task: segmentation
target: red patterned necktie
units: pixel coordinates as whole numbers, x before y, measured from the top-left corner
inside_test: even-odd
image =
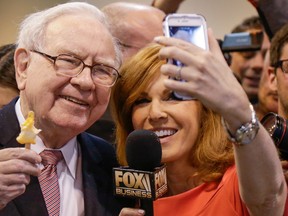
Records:
[[[39,154],[42,158],[42,163],[44,166],[39,177],[38,177],[46,205],[49,215],[50,216],[59,216],[60,212],[60,196],[58,179],[56,166],[59,161],[63,159],[63,156],[61,151],[44,150]]]

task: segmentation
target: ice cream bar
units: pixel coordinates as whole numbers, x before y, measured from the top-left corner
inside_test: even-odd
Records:
[[[16,139],[20,144],[24,144],[26,149],[30,149],[30,144],[35,144],[36,142],[36,136],[41,130],[36,128],[34,125],[34,113],[33,111],[29,111],[28,116],[24,123],[22,124],[21,125],[21,131],[17,138]]]

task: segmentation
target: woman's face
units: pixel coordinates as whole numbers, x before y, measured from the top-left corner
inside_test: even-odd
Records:
[[[168,76],[161,75],[153,80],[146,90],[146,91],[141,94],[135,104],[132,111],[132,120],[134,129],[142,129],[154,131],[160,139],[162,148],[162,162],[173,162],[180,159],[183,160],[189,160],[192,148],[197,139],[199,132],[200,123],[202,106],[199,102],[194,100],[188,101],[180,101],[175,98],[170,90],[166,89],[163,82]]]

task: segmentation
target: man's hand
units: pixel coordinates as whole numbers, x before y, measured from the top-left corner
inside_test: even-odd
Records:
[[[39,176],[41,171],[36,164],[41,162],[41,158],[38,154],[33,151],[22,148],[9,148],[0,150],[0,209],[3,209],[7,204],[9,202],[18,196],[25,192],[26,188],[30,181],[30,175]]]

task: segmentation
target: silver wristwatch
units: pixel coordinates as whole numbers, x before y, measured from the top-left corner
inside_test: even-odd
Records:
[[[252,119],[251,121],[240,126],[241,127],[237,129],[235,134],[234,136],[228,128],[226,123],[224,119],[222,117],[222,123],[227,132],[229,140],[236,144],[241,145],[246,145],[250,143],[256,136],[258,132],[259,128],[259,121],[257,117],[253,107],[251,103],[250,106],[250,108],[252,112]]]

